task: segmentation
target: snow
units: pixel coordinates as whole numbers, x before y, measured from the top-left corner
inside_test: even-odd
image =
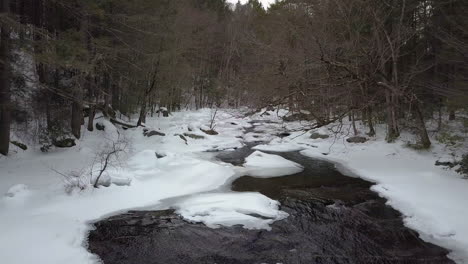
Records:
[[[185,219],[195,222],[202,222],[209,227],[216,228],[223,226],[241,225],[245,228],[250,229],[262,229],[271,230],[270,224],[276,221],[286,218],[288,214],[279,210],[279,202],[273,200],[259,193],[212,193],[197,195],[180,202],[174,207],[178,208],[177,212],[182,215]]]
[[[246,158],[246,162],[244,163],[244,167],[246,170],[246,174],[251,176],[258,177],[275,177],[289,175],[297,173],[302,171],[303,167],[299,164],[288,160],[282,157],[277,155],[264,153],[260,151],[256,151]]]
[[[214,161],[208,157],[202,157],[198,152],[215,148],[225,148],[240,147],[244,144],[235,135],[242,135],[242,120],[237,127],[230,124],[231,115],[224,113],[225,125],[218,124],[217,130],[221,135],[214,137],[208,136],[202,141],[189,140],[188,145],[172,134],[185,132],[187,120],[198,120],[202,123],[209,120],[208,111],[178,113],[169,118],[148,118],[148,126],[160,129],[169,134],[165,137],[144,137],[141,128],[117,131],[113,124],[102,118],[95,121],[105,123],[105,131],[89,132],[83,129],[83,138],[77,141],[77,146],[69,149],[53,149],[48,153],[40,153],[37,146],[10,156],[0,158],[0,193],[7,194],[0,196],[0,250],[1,262],[14,264],[27,263],[98,263],[97,258],[88,252],[85,247],[87,233],[90,227],[89,223],[98,219],[130,209],[149,207],[157,207],[162,199],[209,191],[219,188],[237,174],[232,165]],[[88,169],[96,158],[96,154],[116,140],[119,134],[131,143],[129,150],[116,160],[107,172],[113,184],[109,187],[89,188]],[[84,174],[83,180],[87,188],[68,193],[64,187],[65,178],[57,174],[53,170],[66,174],[73,172],[78,175]],[[156,152],[166,154],[164,158],[157,159]],[[24,255],[24,248],[29,250]]]
[[[23,197],[27,196],[29,193],[28,187],[24,184],[18,184],[9,188],[7,192],[5,194],[6,197],[14,198]]]
[[[384,127],[376,127],[378,136],[362,144],[348,144],[345,139],[349,136],[348,123],[342,133],[334,134],[336,124],[306,133],[299,129],[308,124],[303,122],[282,122],[280,117],[289,114],[287,110],[269,111],[270,115],[261,115],[263,111],[246,119],[239,111],[218,110],[215,121],[217,135],[207,135],[199,129],[210,125],[212,113],[208,108],[197,111],[174,112],[170,117],[147,117],[147,128],[163,132],[166,136],[144,137],[142,128],[119,129],[103,117],[97,116],[95,121],[105,124],[105,131],[82,131],[83,136],[72,149],[53,149],[48,153],[41,153],[38,146],[28,145],[28,151],[19,151],[8,157],[0,157],[0,258],[2,263],[16,264],[29,263],[80,263],[98,263],[98,259],[86,250],[86,237],[93,221],[133,209],[158,209],[168,198],[177,198],[171,206],[187,220],[206,224],[211,227],[241,225],[245,228],[270,229],[272,223],[288,216],[279,209],[279,203],[258,193],[236,193],[225,190],[225,185],[240,176],[274,177],[302,172],[302,166],[279,156],[263,152],[301,151],[302,155],[332,161],[343,174],[376,182],[372,189],[388,200],[388,204],[402,213],[405,225],[417,231],[422,239],[451,250],[450,257],[458,263],[468,263],[468,206],[468,182],[452,170],[434,166],[436,160],[454,160],[452,150],[435,141],[430,151],[422,152],[406,147],[405,134],[398,143],[389,144],[384,142]],[[89,168],[99,154],[118,139],[128,142],[128,149],[115,159],[107,172],[111,185],[96,189],[89,187]],[[246,141],[266,141],[255,147],[256,151],[247,158],[242,168],[215,160],[213,152],[221,150],[233,150],[244,146]],[[85,188],[66,192],[65,179],[53,170],[66,174],[82,175]],[[203,135],[204,139],[187,138],[187,143],[179,136],[186,132]],[[252,120],[265,120],[273,123],[259,122],[251,133],[244,133]],[[326,139],[310,139],[311,132],[331,135]],[[277,135],[289,130],[290,136],[281,138]],[[157,158],[156,153],[165,157]]]

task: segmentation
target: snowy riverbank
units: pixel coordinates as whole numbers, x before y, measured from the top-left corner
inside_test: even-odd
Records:
[[[220,111],[216,117],[216,130],[219,135],[207,135],[199,129],[209,124],[212,110],[174,113],[170,118],[149,118],[146,126],[167,135],[144,137],[142,128],[119,130],[129,143],[130,148],[117,165],[107,172],[112,182],[131,182],[129,186],[118,186],[114,184],[107,188],[89,188],[80,192],[66,193],[61,176],[54,172],[84,171],[92,163],[96,153],[116,137],[116,129],[108,122],[105,131],[85,132],[83,137],[74,148],[57,150],[44,154],[37,150],[20,151],[7,158],[0,158],[0,193],[10,193],[0,199],[0,255],[3,263],[94,263],[97,259],[84,248],[89,222],[108,215],[135,208],[156,208],[162,199],[201,193],[174,205],[182,216],[190,220],[203,222],[210,226],[242,224],[247,228],[268,228],[268,223],[288,216],[279,210],[277,202],[257,193],[244,193],[240,194],[224,193],[217,189],[234,177],[246,174],[263,177],[262,168],[284,170],[281,174],[295,173],[301,168],[275,156],[257,153],[250,158],[244,169],[214,160],[210,151],[230,149],[243,146],[243,142],[269,138],[270,143],[256,148],[261,151],[286,151],[299,150],[307,156],[330,160],[338,164],[343,173],[361,177],[377,183],[372,189],[389,200],[390,205],[404,214],[405,225],[419,232],[423,239],[454,251],[450,256],[459,263],[468,263],[468,209],[464,204],[468,199],[468,182],[453,171],[434,166],[434,162],[445,152],[442,146],[436,144],[430,152],[420,152],[404,147],[403,143],[387,144],[383,140],[381,132],[377,138],[362,144],[348,144],[342,138],[310,139],[310,133],[296,132],[282,138],[275,136],[280,132],[301,126],[301,122],[263,124],[256,127],[253,133],[244,134],[243,129],[250,126],[249,122],[258,119],[281,121],[275,114],[265,117],[256,116],[245,118],[236,111]],[[269,220],[252,217],[252,213],[266,216]],[[330,134],[326,127],[319,132]],[[164,157],[157,159],[155,152]],[[23,254],[26,247],[29,254]],[[215,204],[208,202],[215,199]]]

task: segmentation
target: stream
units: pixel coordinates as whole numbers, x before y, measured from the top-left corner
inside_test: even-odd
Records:
[[[88,246],[89,251],[99,256],[105,264],[131,264],[143,263],[147,264],[172,263],[184,264],[201,263],[235,264],[248,263],[285,263],[350,263],[415,264],[419,263],[436,264],[455,263],[446,257],[448,250],[421,240],[416,232],[405,227],[400,213],[385,204],[386,200],[370,190],[372,183],[356,178],[344,176],[335,169],[334,165],[328,162],[306,157],[297,152],[276,153],[270,152],[305,166],[303,171],[293,175],[271,178],[240,177],[231,183],[231,190],[238,192],[259,192],[281,203],[281,210],[289,214],[288,218],[272,223],[272,231],[260,230],[248,230],[238,226],[213,229],[199,223],[193,223],[185,221],[171,209],[155,211],[132,211],[98,221],[89,235]],[[244,147],[233,151],[221,152],[216,156],[219,160],[241,166],[245,158],[253,152],[252,147],[256,144],[248,144]]]

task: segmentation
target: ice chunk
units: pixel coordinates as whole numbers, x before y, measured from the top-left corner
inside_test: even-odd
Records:
[[[241,225],[247,229],[262,229],[271,230],[270,224],[278,220],[286,218],[288,214],[279,210],[279,202],[278,202],[258,193],[212,193],[197,195],[189,198],[176,205],[177,211],[181,216],[190,221],[197,222],[202,222],[209,227],[213,228],[217,228],[221,226],[228,226]]]
[[[244,166],[248,175],[256,177],[275,177],[289,175],[297,173],[303,171],[303,166],[297,163],[288,160],[278,155],[271,154],[267,154],[259,151],[256,151],[247,157]]]

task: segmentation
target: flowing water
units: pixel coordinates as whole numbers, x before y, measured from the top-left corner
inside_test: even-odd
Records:
[[[237,226],[212,229],[200,224],[186,222],[172,210],[152,211],[134,211],[97,222],[89,237],[89,250],[99,256],[107,264],[132,263],[166,263],[216,263],[221,264],[246,263],[349,263],[416,264],[420,263],[435,264],[454,263],[446,257],[449,251],[419,239],[418,234],[404,226],[400,214],[395,210],[385,205],[386,200],[380,197],[369,189],[372,184],[358,178],[347,177],[339,173],[331,163],[306,157],[297,152],[275,153],[304,166],[304,171],[294,175],[271,178],[257,178],[246,176],[241,177],[232,182],[231,190],[239,192],[256,191],[281,202],[281,209],[289,214],[289,218],[273,223],[271,231],[261,230],[248,230]],[[245,158],[253,152],[251,144],[235,151],[221,153],[217,156],[220,160],[238,165],[242,164]]]

